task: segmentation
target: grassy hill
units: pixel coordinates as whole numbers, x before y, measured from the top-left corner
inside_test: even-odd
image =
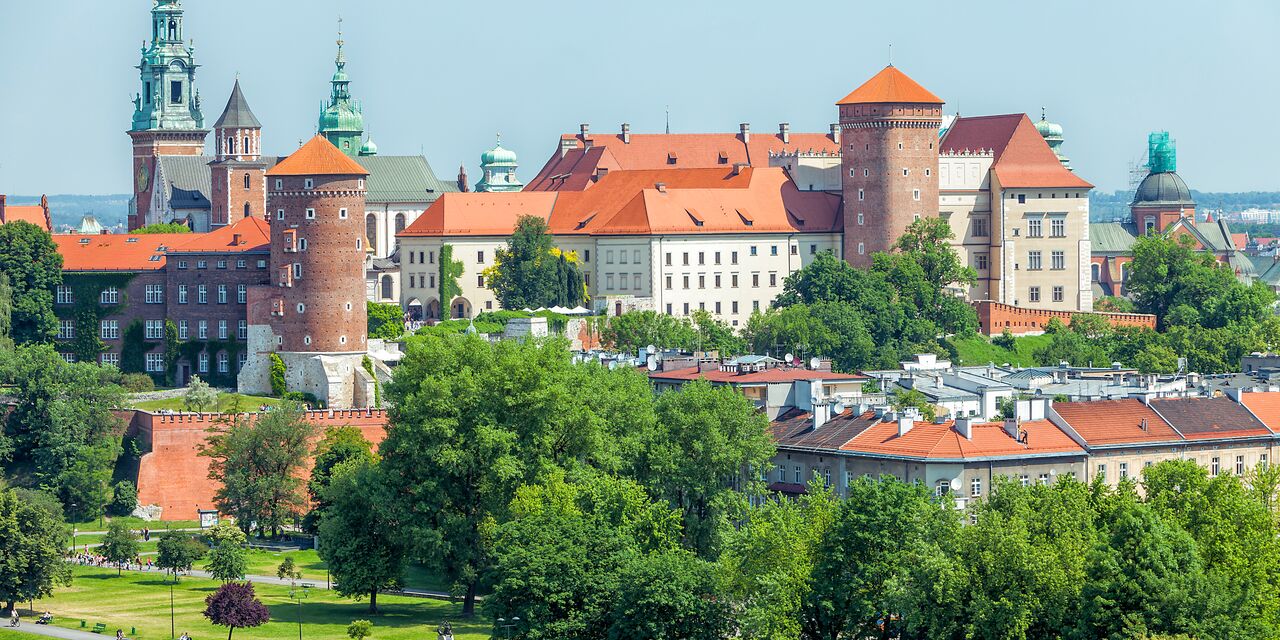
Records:
[[[959,353],[961,365],[985,365],[991,363],[999,365],[1007,363],[1014,366],[1028,367],[1038,365],[1033,356],[1034,352],[1048,344],[1050,340],[1049,335],[1019,337],[1015,339],[1015,348],[1011,350],[993,344],[990,339],[980,336],[953,340],[952,343]]]

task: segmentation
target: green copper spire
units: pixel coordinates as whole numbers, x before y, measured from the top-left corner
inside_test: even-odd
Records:
[[[520,191],[524,185],[517,179],[515,171],[518,166],[516,153],[501,146],[499,134],[495,147],[482,153],[481,160],[482,176],[475,186],[475,192],[507,192]]]
[[[359,103],[351,98],[349,79],[345,71],[346,62],[342,48],[344,43],[341,31],[341,19],[339,19],[338,50],[335,62],[336,70],[331,81],[331,94],[328,106],[322,106],[318,124],[318,132],[346,154],[353,156],[359,154],[364,129],[362,109]]]
[[[183,42],[183,13],[180,0],[155,0],[151,13],[152,30],[150,46],[143,44],[139,67],[142,91],[135,96],[131,130],[135,131],[156,130],[201,130],[203,126],[199,95],[194,89],[194,77],[197,66],[194,61],[194,46]]]

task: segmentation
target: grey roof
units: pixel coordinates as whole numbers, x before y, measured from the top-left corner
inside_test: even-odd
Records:
[[[456,183],[441,180],[436,176],[425,158],[421,156],[374,156],[357,156],[355,160],[370,172],[366,185],[366,201],[370,203],[416,203],[424,205],[434,202],[441,193],[458,191]]]
[[[241,91],[238,78],[234,85],[228,102],[222,114],[215,124],[215,128],[261,128],[261,124],[251,111]]]
[[[1135,193],[1133,204],[1170,204],[1194,206],[1190,191],[1183,179],[1174,172],[1151,173],[1141,182]]]
[[[1136,238],[1133,227],[1125,223],[1111,222],[1109,223],[1091,223],[1089,227],[1091,250],[1095,253],[1128,253],[1132,251],[1132,247]]]
[[[1275,287],[1280,285],[1280,260],[1276,260],[1274,256],[1259,256],[1249,258],[1254,267],[1254,271],[1259,279],[1269,286]]]
[[[171,209],[208,209],[212,206],[209,197],[211,186],[211,177],[208,165],[214,158],[210,156],[159,156],[158,161]]]

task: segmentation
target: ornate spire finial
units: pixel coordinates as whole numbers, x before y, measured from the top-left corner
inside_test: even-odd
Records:
[[[670,135],[670,116],[669,118],[670,112],[669,105],[667,105],[665,112],[666,118],[666,122],[665,133]]]
[[[888,43],[888,66],[893,66],[892,57],[892,43]]]
[[[338,48],[337,53],[336,62],[340,67],[344,64],[343,50],[344,40],[342,34],[342,25],[343,19],[340,15],[338,18],[338,36],[336,42]]]
[[[497,134],[496,132],[496,142],[495,146],[501,146],[501,135],[499,131]]]
[[[1042,106],[1042,115],[1041,120],[1044,121],[1046,120],[1046,110],[1044,106]]]

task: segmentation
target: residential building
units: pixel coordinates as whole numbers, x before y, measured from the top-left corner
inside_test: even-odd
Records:
[[[659,369],[649,373],[650,382],[658,393],[677,389],[692,381],[701,379],[717,386],[729,386],[738,390],[772,420],[791,407],[812,405],[814,397],[842,402],[849,406],[884,402],[884,394],[864,394],[863,385],[869,378],[863,375],[831,372],[829,361],[820,361],[817,368],[797,366],[767,356],[749,355],[726,360],[715,357],[692,358],[666,357],[658,360]]]

